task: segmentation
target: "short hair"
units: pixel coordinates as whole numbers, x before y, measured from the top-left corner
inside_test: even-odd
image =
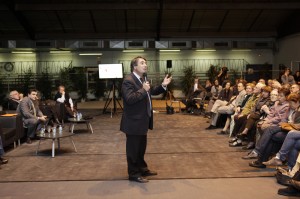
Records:
[[[272,90],[273,89],[269,86],[265,86],[262,88],[262,92],[263,91],[270,93]]]
[[[19,92],[16,90],[14,90],[10,92],[9,96],[11,97],[15,94]]]
[[[285,95],[283,96],[288,96],[290,94],[290,90],[286,88],[280,88],[278,91],[279,95],[281,93]]]
[[[295,93],[292,93],[288,95],[287,99],[288,101],[292,101],[296,103],[299,102],[300,98],[300,95]]]
[[[58,90],[61,86],[61,88],[65,88],[65,86],[64,85],[60,85],[59,87],[58,85]]]
[[[29,94],[31,94],[33,92],[38,92],[37,89],[29,89],[28,95]]]
[[[248,83],[247,82],[246,87],[249,86],[253,89],[255,86],[256,85],[252,83]]]
[[[130,67],[132,73],[134,69],[135,68],[133,67],[138,65],[138,59],[145,59],[143,60],[147,61],[144,57],[140,56],[138,56],[134,58],[131,60]]]

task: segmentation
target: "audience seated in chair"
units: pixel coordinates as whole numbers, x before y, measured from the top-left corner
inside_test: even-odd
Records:
[[[208,103],[208,105],[206,111],[206,117],[211,118],[211,110],[215,102],[218,98],[219,95],[222,90],[222,86],[219,84],[219,80],[217,78],[214,82],[214,84],[211,88],[211,97]]]
[[[58,87],[58,91],[56,95],[55,96],[54,100],[59,103],[63,103],[65,106],[66,113],[67,113],[69,117],[75,117],[77,111],[75,107],[72,99],[69,95],[65,90],[65,87],[61,85],[61,86]]]
[[[17,111],[22,117],[24,125],[27,129],[27,143],[30,144],[33,142],[31,140],[35,137],[36,131],[39,130],[41,124],[43,123],[47,123],[47,121],[46,117],[40,110],[38,105],[37,96],[37,90],[31,88],[28,94],[28,97],[25,97],[20,103],[18,107]]]
[[[262,123],[258,124],[258,128],[257,133],[261,132],[261,137],[256,139],[258,139],[254,150],[246,156],[243,157],[243,159],[253,159],[258,158],[258,160],[250,163],[249,165],[253,167],[263,168],[266,166],[261,163],[267,161],[271,154],[272,153],[273,145],[272,139],[277,140],[276,144],[277,143],[281,142],[281,145],[286,136],[287,132],[284,132],[281,127],[281,123],[295,123],[295,119],[294,115],[296,111],[293,107],[289,107],[288,96],[290,94],[289,90],[284,89],[280,89],[278,93],[278,101],[272,106],[270,110],[270,114],[266,117]]]
[[[20,95],[18,91],[14,90],[10,92],[8,101],[8,105],[7,110],[17,110],[17,108],[20,102]]]
[[[238,83],[237,87],[238,91],[237,95],[232,96],[230,100],[226,105],[222,105],[218,108],[216,109],[216,113],[212,115],[211,124],[207,129],[212,129],[216,128],[217,121],[220,115],[221,114],[232,115],[235,111],[235,109],[236,107],[241,105],[243,101],[245,94],[246,96],[245,85],[242,83]],[[216,103],[217,105],[218,99],[214,105],[215,107]],[[223,134],[225,134],[225,132],[220,132]]]

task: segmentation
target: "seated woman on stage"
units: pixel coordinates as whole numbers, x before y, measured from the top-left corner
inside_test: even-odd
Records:
[[[54,100],[57,102],[66,104],[65,105],[66,111],[69,117],[75,117],[77,111],[74,107],[74,105],[73,101],[67,92],[65,92],[65,87],[61,85],[61,86],[58,87],[58,90],[57,95],[56,93]]]

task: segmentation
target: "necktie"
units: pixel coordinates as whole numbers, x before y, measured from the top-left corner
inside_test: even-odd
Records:
[[[148,97],[147,98],[147,113],[149,117],[151,117],[151,113],[152,107],[151,100],[149,92],[147,92]],[[140,78],[141,83],[143,84],[144,80],[143,78]]]
[[[31,102],[34,113],[35,118],[37,115],[36,114],[36,110],[33,102],[30,100]]]

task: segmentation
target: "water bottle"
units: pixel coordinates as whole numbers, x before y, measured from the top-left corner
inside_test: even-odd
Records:
[[[59,125],[59,134],[62,134],[62,129],[63,131],[62,126],[62,125]]]
[[[77,113],[77,119],[79,122],[80,118],[80,113]]]
[[[82,114],[80,112],[80,121],[82,118]]]
[[[56,136],[56,127],[53,127],[53,131],[52,129],[53,133],[53,136]]]

